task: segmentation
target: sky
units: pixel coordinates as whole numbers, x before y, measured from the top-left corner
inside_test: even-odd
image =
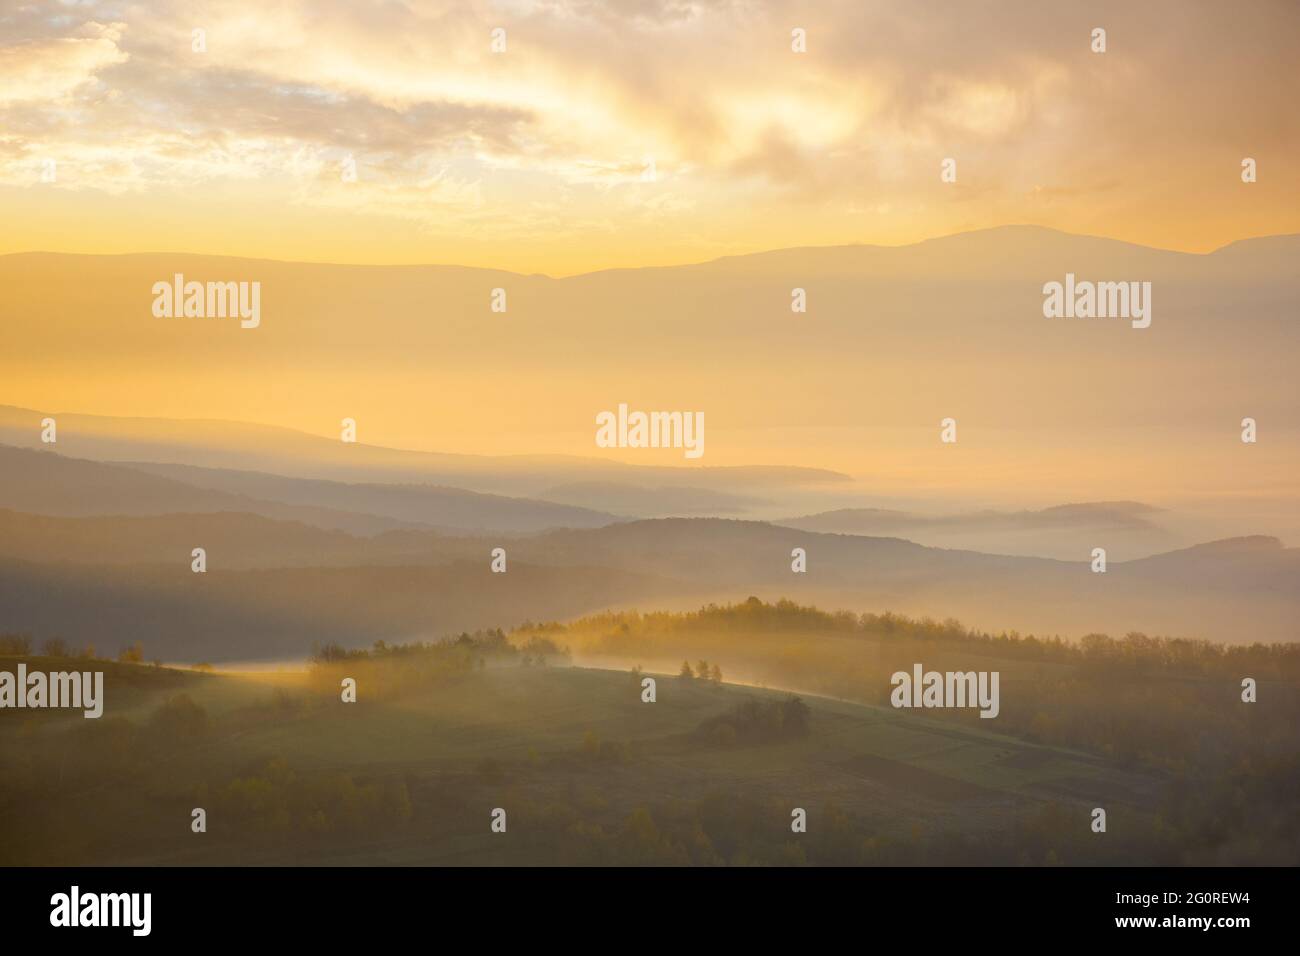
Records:
[[[0,251],[186,252],[347,263],[450,263],[565,276],[607,268],[685,263],[774,248],[861,243],[896,245],[983,227],[1027,223],[1202,253],[1243,238],[1300,231],[1300,116],[1295,109],[1300,3],[1150,3],[692,2],[637,0],[469,3],[308,0],[11,3],[0,16]],[[1258,182],[1241,183],[1241,162],[1255,159]],[[1106,52],[1093,52],[1092,31],[1106,30]],[[941,163],[956,162],[956,182],[942,181]],[[795,29],[804,31],[806,53],[793,50]]]
[[[158,322],[150,311],[152,282],[175,273],[169,253],[371,265],[448,264],[557,276],[694,262],[777,249],[855,244],[901,245],[1018,223],[1199,254],[1248,238],[1300,234],[1299,2],[1147,2],[535,0],[484,2],[329,0],[5,0],[0,15],[0,252],[163,253],[150,263],[0,263],[0,405],[111,415],[238,419],[332,435],[343,415],[357,416],[368,443],[475,454],[565,453],[644,461],[644,450],[596,450],[592,416],[621,402],[708,412],[708,464],[796,464],[839,469],[898,493],[1006,495],[1041,505],[1068,499],[1231,495],[1293,499],[1299,441],[1289,413],[1291,306],[1284,292],[1161,285],[1152,331],[1043,324],[1038,275],[996,301],[944,283],[1003,262],[1026,260],[1047,241],[1032,233],[914,250],[935,295],[863,304],[828,279],[813,289],[811,315],[791,321],[788,285],[758,294],[774,267],[754,259],[710,292],[665,290],[650,272],[633,302],[600,296],[605,276],[530,302],[526,280],[513,280],[509,320],[487,313],[486,277],[438,278],[444,297],[398,275],[368,286],[352,273],[268,280],[261,328]],[[1269,423],[1244,483],[1236,424],[1253,412]],[[938,420],[954,414],[971,440],[957,457],[936,442]],[[365,318],[384,308],[384,336]],[[276,272],[261,262],[238,276]],[[1241,181],[1249,157],[1258,181]]]

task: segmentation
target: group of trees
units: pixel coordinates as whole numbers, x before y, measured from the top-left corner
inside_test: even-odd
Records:
[[[314,644],[309,659],[310,664],[328,664],[363,660],[412,661],[470,656],[474,661],[516,661],[522,663],[545,663],[549,660],[569,660],[569,650],[543,634],[531,634],[512,640],[500,627],[451,636],[436,641],[390,644],[383,640],[376,641],[370,648],[347,648],[335,642]]]
[[[4,633],[0,635],[0,656],[26,656],[31,654],[32,641],[29,635]]]
[[[630,745],[619,741],[603,740],[595,730],[588,730],[584,736],[581,749],[582,754],[587,760],[608,763],[623,763],[631,756],[634,748]]]
[[[99,659],[95,645],[89,643],[79,650],[74,649],[67,641],[60,637],[47,638],[37,647],[30,635],[17,633],[2,633],[0,637],[0,656],[28,657],[36,655],[50,658],[95,660]],[[116,660],[122,663],[142,663],[144,659],[142,644],[138,641],[122,648]]]
[[[43,641],[39,647],[39,656],[58,658],[81,658],[92,659],[96,657],[95,645],[88,645],[80,651],[73,650],[63,638],[53,637]],[[26,634],[9,633],[0,635],[0,656],[31,656],[35,653],[33,639]]]
[[[511,841],[487,845],[495,861],[520,864],[636,866],[727,866],[1018,865],[1171,864],[1180,861],[1180,852],[1163,833],[1139,833],[1129,841],[1099,840],[1077,824],[1073,809],[1050,803],[1027,812],[1009,827],[972,836],[940,828],[899,829],[885,816],[866,818],[830,801],[807,806],[808,832],[793,833],[790,802],[719,789],[696,800],[647,803],[597,822],[569,802],[540,803],[511,794]]]
[[[548,637],[537,634],[512,639],[498,628],[463,633],[436,641],[392,644],[379,640],[369,648],[347,648],[336,643],[316,644],[309,659],[309,681],[315,690],[337,692],[339,677],[351,677],[367,687],[367,697],[372,700],[410,691],[418,691],[450,681],[459,680],[491,664],[543,665],[552,660],[568,661],[569,651]]]
[[[30,813],[67,793],[130,782],[153,767],[174,757],[178,752],[208,745],[212,739],[212,725],[207,711],[184,692],[167,696],[142,722],[108,714],[97,720],[74,720],[61,733],[18,735],[6,739],[0,795],[13,802],[9,810]],[[5,799],[0,799],[0,816],[6,812]]]
[[[696,736],[727,747],[737,742],[749,744],[771,743],[806,736],[809,730],[811,711],[799,696],[793,696],[785,700],[761,701],[752,699],[741,702],[726,713],[706,720],[697,729]]]
[[[889,707],[892,673],[921,661],[930,669],[962,671],[997,670],[1001,677],[1001,711],[993,729],[1039,743],[1086,750],[1126,765],[1216,773],[1240,756],[1300,752],[1300,644],[1230,646],[1132,632],[1120,638],[1094,633],[1075,641],[969,630],[954,621],[916,620],[893,614],[830,613],[784,600],[768,603],[753,598],[737,604],[711,605],[693,613],[607,613],[576,621],[556,633],[582,651],[660,657],[684,652],[734,655],[734,665],[771,686],[792,688]],[[972,708],[932,711],[938,719],[982,723]],[[1257,681],[1259,704],[1241,701],[1244,677]],[[698,675],[698,669],[684,662],[681,676]]]
[[[533,664],[542,666],[554,661],[567,662],[570,658],[570,654],[567,648],[562,647],[549,638],[538,635],[534,635],[527,638],[520,644],[516,645],[522,665],[527,666]]]
[[[769,603],[752,596],[743,602],[722,605],[710,604],[696,612],[608,612],[546,627],[552,634],[600,634],[610,649],[632,646],[643,652],[646,638],[663,644],[675,634],[734,632],[754,634],[822,632],[882,640],[890,644],[913,642],[950,645],[965,652],[1003,658],[1139,668],[1154,671],[1171,669],[1202,675],[1248,673],[1276,679],[1300,680],[1300,643],[1225,645],[1197,639],[1161,637],[1131,631],[1120,639],[1094,633],[1074,641],[1055,636],[1022,635],[1013,630],[994,633],[967,628],[955,619],[912,618],[889,612],[879,614],[842,611],[829,612],[786,599]]]
[[[211,790],[210,802],[216,819],[222,820],[222,835],[243,843],[313,847],[319,838],[365,838],[397,832],[411,820],[412,806],[405,778],[390,775],[379,779],[360,779],[346,772],[303,772],[293,769],[284,759],[273,757],[259,761]],[[200,791],[196,798],[203,801],[208,796]]]
[[[706,661],[702,659],[696,662],[694,670],[688,660],[683,661],[678,676],[686,680],[697,679],[710,682],[719,686],[723,680],[721,668],[716,662],[711,665]]]

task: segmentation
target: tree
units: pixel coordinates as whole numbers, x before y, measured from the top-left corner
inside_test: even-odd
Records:
[[[680,677],[686,679],[691,679],[695,676],[689,662],[684,660],[681,667],[679,674]]]
[[[0,634],[0,655],[27,656],[31,651],[31,640],[29,636],[20,634]]]
[[[810,710],[800,697],[794,696],[783,704],[782,711],[782,723],[785,731],[794,735],[802,735],[807,734]]]
[[[124,647],[121,651],[118,658],[119,662],[126,663],[141,663],[143,660],[143,652],[142,645],[138,640],[128,647]]]
[[[716,685],[720,685],[724,679],[719,665],[715,662],[712,666],[710,676],[710,680]]]
[[[149,716],[149,726],[164,744],[188,743],[205,737],[209,728],[209,719],[206,710],[187,694],[183,693],[170,697]]]

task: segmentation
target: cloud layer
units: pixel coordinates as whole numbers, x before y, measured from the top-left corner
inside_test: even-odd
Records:
[[[70,2],[27,3],[0,16],[0,200],[33,224],[6,237],[4,251],[59,246],[86,251],[166,249],[365,261],[454,261],[557,272],[685,260],[776,246],[862,241],[896,243],[982,226],[1024,221],[1201,252],[1249,235],[1298,231],[1294,37],[1300,33],[1300,8],[1286,2],[1254,4],[1247,14],[1227,3],[1053,4],[662,2],[349,2],[326,0]],[[249,210],[275,216],[275,234],[247,228]],[[1246,155],[1259,162],[1259,183],[1244,187],[1238,172]],[[956,159],[957,182],[940,182],[940,162]],[[1107,52],[1090,50],[1094,27],[1107,29]],[[805,31],[806,53],[791,50],[794,30]]]

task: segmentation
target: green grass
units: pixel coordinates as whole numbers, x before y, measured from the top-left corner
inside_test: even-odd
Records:
[[[204,675],[114,666],[107,669],[107,714],[140,725],[165,698],[183,691],[208,710],[212,727],[202,742],[152,755],[124,773],[104,779],[69,777],[68,785],[48,788],[38,809],[23,806],[21,792],[0,808],[0,835],[16,835],[21,822],[23,839],[1,861],[64,863],[485,863],[501,858],[508,841],[487,831],[491,807],[563,807],[590,824],[616,828],[633,810],[650,804],[699,801],[713,793],[733,793],[784,808],[838,806],[884,836],[941,830],[981,837],[998,832],[1049,802],[1073,804],[1082,815],[1099,799],[1114,819],[1137,820],[1162,780],[1152,775],[1121,771],[1093,756],[1027,743],[992,732],[996,721],[936,719],[896,710],[807,697],[812,719],[807,737],[754,745],[714,743],[694,733],[704,720],[726,713],[745,699],[786,700],[787,692],[658,677],[658,702],[641,703],[639,686],[627,672],[561,667],[503,667],[474,672],[444,685],[382,701],[370,698],[363,680],[357,704],[348,704],[298,675]],[[215,812],[204,836],[189,833],[189,810],[263,758],[282,757],[298,775],[345,773],[359,779],[404,779],[412,804],[412,822],[397,831],[288,849],[241,840]],[[0,713],[0,759],[7,768],[28,759],[35,780],[55,771],[47,760],[88,721],[73,717],[35,724]],[[623,759],[601,760],[590,753],[592,738],[621,748]],[[512,823],[511,839],[527,829],[527,819]],[[55,846],[54,857],[40,856],[42,846]]]

